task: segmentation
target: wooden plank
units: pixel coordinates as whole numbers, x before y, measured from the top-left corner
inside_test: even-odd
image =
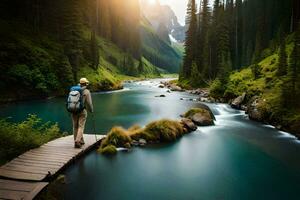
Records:
[[[50,149],[50,148],[48,149],[37,149],[34,151],[30,150],[32,151],[30,151],[26,153],[35,154],[42,154],[53,155],[64,156],[68,156],[76,154],[76,152],[72,151],[64,152],[64,150],[60,150],[60,151],[54,149]]]
[[[34,155],[26,153],[27,154],[24,154],[18,157],[20,158],[29,159],[29,160],[32,159],[46,161],[61,162],[63,163],[67,161],[72,158],[71,156],[59,157],[55,155]]]
[[[56,169],[60,167],[56,166],[51,166],[39,165],[31,164],[27,164],[21,163],[23,164],[17,163],[9,163],[1,167],[8,168],[21,168],[21,170],[23,166],[26,167],[39,170],[58,170]]]
[[[0,179],[0,199],[22,199],[31,200],[44,188],[49,184],[46,182],[40,182],[34,183],[30,182],[18,181],[6,180]]]
[[[58,151],[54,149],[41,149],[43,148],[39,149],[32,150],[28,151],[31,153],[44,154],[59,155],[76,155],[76,152],[69,152],[67,153],[62,151]]]
[[[17,191],[1,190],[0,188],[0,198],[2,199],[17,200],[21,200],[25,198],[29,193],[30,192],[24,192],[20,191],[16,192]]]
[[[14,160],[8,163],[9,164],[14,164],[25,165],[40,166],[47,166],[45,167],[49,166],[54,168],[58,167],[62,167],[61,166],[60,164],[50,163],[52,162],[48,163],[50,162],[45,162],[31,161],[19,159],[15,159],[17,160]]]
[[[43,188],[44,188],[49,184],[46,182],[40,182],[24,199],[25,200],[30,200],[34,199],[34,198],[39,192],[43,190]]]
[[[0,169],[0,176],[3,177],[14,179],[30,180],[37,181],[43,180],[47,175],[48,174],[37,174],[33,172],[29,173],[21,172],[11,171],[1,168]]]
[[[21,156],[17,157],[25,160],[34,161],[40,161],[53,163],[60,164],[62,165],[66,163],[66,161],[64,161],[57,159],[50,159],[37,157],[22,155]]]
[[[7,170],[14,171],[30,173],[34,171],[35,173],[44,174],[48,171],[52,174],[55,174],[53,173],[57,172],[57,167],[56,169],[52,168],[44,168],[29,166],[12,165],[6,165],[8,166],[3,166],[2,168]]]
[[[30,192],[32,189],[33,191],[34,185],[30,184],[25,184],[21,182],[15,181],[11,182],[6,182],[0,183],[0,189],[3,190],[21,191],[26,192]]]
[[[52,158],[55,159],[63,160],[67,159],[71,159],[77,156],[76,155],[76,154],[65,155],[61,155],[48,153],[28,153],[24,154],[24,156],[35,157],[41,157],[39,158],[48,157],[50,161]]]

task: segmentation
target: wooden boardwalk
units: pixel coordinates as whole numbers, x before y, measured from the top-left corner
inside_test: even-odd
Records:
[[[85,145],[80,149],[75,149],[74,146],[73,136],[69,136],[57,139],[41,146],[41,147],[29,151],[23,154],[4,165],[0,167],[0,176],[6,179],[0,179],[0,199],[31,199],[41,191],[48,183],[44,181],[52,177],[67,166],[70,163],[83,154],[95,146],[98,145],[105,136],[103,135],[97,135],[97,140],[94,135],[84,135]]]

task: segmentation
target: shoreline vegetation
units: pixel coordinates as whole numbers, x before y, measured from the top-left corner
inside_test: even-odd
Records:
[[[214,117],[210,109],[204,105],[198,108],[193,108],[188,111],[182,115],[183,118],[179,121],[174,120],[164,119],[152,122],[147,125],[143,128],[137,125],[132,126],[128,129],[124,129],[123,127],[113,127],[107,135],[107,136],[101,144],[100,148],[98,150],[99,153],[107,155],[112,155],[116,154],[119,150],[123,150],[127,151],[135,146],[144,146],[148,144],[152,144],[167,143],[173,142],[177,140],[183,136],[197,130],[197,126],[209,126],[214,125]]]
[[[268,57],[261,62],[261,72],[260,79],[254,79],[250,68],[246,68],[232,73],[229,77],[229,82],[225,85],[220,85],[217,80],[211,83],[208,88],[201,88],[193,87],[186,81],[173,80],[168,82],[161,82],[160,88],[165,87],[172,91],[187,92],[199,96],[195,99],[188,99],[190,100],[209,103],[228,103],[232,108],[245,111],[250,120],[256,121],[274,126],[277,130],[289,132],[300,139],[300,115],[295,111],[291,111],[286,108],[280,106],[280,94],[281,90],[279,89],[277,84],[272,84],[272,90],[269,86],[265,85],[265,79],[270,79],[270,74],[276,73],[272,69],[277,62]],[[234,92],[227,96],[225,95],[226,91],[231,91]],[[253,82],[259,82],[260,84],[253,88],[254,84]],[[283,83],[280,81],[279,85]],[[273,83],[275,82],[269,81]]]
[[[53,124],[49,122],[45,123],[42,123],[42,120],[35,115],[29,115],[25,121],[18,123],[10,122],[5,119],[0,119],[0,165],[4,164],[8,161],[22,154],[31,149],[37,148],[42,145],[50,141],[63,136],[66,134],[61,132],[57,124]]]
[[[111,81],[106,80],[108,81],[99,82],[95,84],[92,84],[88,87],[90,87],[91,92],[95,93],[96,92],[101,92],[118,91],[124,89],[124,83],[128,83],[132,82],[149,80],[159,78],[178,78],[178,74],[161,74],[159,75],[148,76],[134,77],[125,76],[121,78],[119,79],[121,80]],[[67,95],[66,91],[65,94],[58,94],[44,95],[34,96],[36,95],[31,96],[12,98],[8,98],[2,97],[0,100],[0,105],[11,104],[20,102],[24,102],[33,100],[37,100],[50,99],[58,97],[63,97]]]

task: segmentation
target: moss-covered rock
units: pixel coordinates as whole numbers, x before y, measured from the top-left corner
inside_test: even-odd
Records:
[[[115,127],[109,132],[107,136],[103,141],[98,151],[103,154],[107,154],[111,155],[116,153],[118,148],[120,147],[128,149],[131,148],[131,145],[136,146],[143,146],[149,143],[154,143],[171,142],[176,140],[185,134],[197,129],[197,127],[193,128],[189,128],[185,127],[185,125],[182,121],[178,121],[163,119],[164,120],[155,121],[149,124],[143,128],[137,125],[135,125],[126,130],[120,127]]]
[[[189,119],[185,118],[184,117],[181,121],[181,122],[185,128],[189,131],[193,131],[197,130],[197,127],[193,121]]]
[[[182,136],[184,134],[185,134],[183,125],[180,122],[171,120],[163,119],[165,120],[161,120],[153,122],[149,124],[141,131],[142,133],[143,134],[149,137],[148,140],[153,141],[166,142],[170,142],[175,140]],[[147,141],[147,138],[143,138],[146,139]]]
[[[109,132],[107,136],[103,141],[100,148],[103,149],[108,146],[111,145],[115,146],[116,147],[122,147],[126,148],[127,144],[131,142],[131,139],[129,135],[127,130],[126,130],[121,127],[115,127],[113,128],[112,128],[110,132]]]
[[[184,114],[184,117],[189,119],[193,121],[196,125],[201,126],[207,126],[214,125],[214,117],[210,110],[208,110],[204,108],[193,108]]]
[[[102,148],[99,149],[99,152],[106,155],[113,155],[117,153],[117,148],[113,145],[110,145],[106,146]]]

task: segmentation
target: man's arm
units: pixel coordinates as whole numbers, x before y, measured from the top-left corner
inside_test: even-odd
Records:
[[[94,112],[92,100],[91,94],[89,90],[85,90],[87,91],[86,94],[86,103],[89,110],[89,111],[93,113]]]

